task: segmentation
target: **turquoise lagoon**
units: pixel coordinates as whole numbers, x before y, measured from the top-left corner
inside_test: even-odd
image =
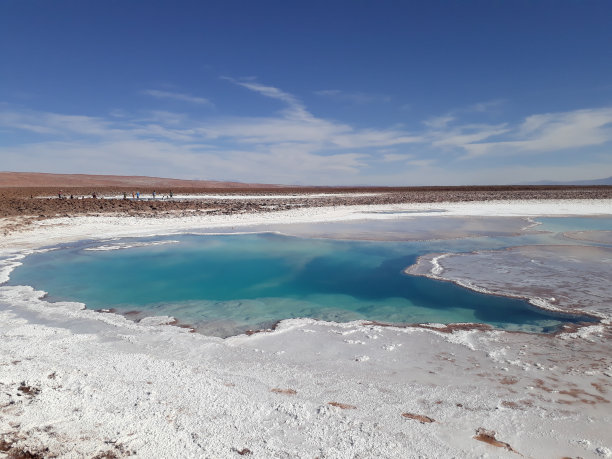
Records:
[[[536,234],[510,237],[476,237],[445,241],[357,241],[292,237],[269,233],[254,234],[188,235],[104,242],[84,242],[59,247],[55,250],[31,255],[11,274],[10,285],[29,285],[48,292],[47,301],[80,301],[92,309],[111,309],[137,319],[147,316],[172,316],[206,334],[224,337],[250,330],[269,327],[281,319],[305,317],[340,322],[364,319],[398,324],[475,322],[489,324],[498,328],[536,332],[553,332],[563,323],[589,320],[540,310],[521,300],[477,293],[447,282],[406,275],[402,270],[415,262],[419,255],[434,252],[458,252],[487,249],[498,249],[515,245],[547,243],[557,236]],[[118,250],[97,250],[103,245],[122,247]]]

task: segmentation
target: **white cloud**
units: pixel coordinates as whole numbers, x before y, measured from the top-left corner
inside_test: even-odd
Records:
[[[228,77],[223,77],[221,78],[267,97],[279,100],[283,102],[288,106],[284,113],[285,117],[288,118],[304,121],[309,121],[313,120],[313,116],[308,112],[303,104],[294,96],[275,87],[264,85],[251,80],[247,81],[241,81]]]
[[[75,116],[13,109],[0,111],[0,127],[16,130],[26,130],[44,135],[40,142],[1,148],[0,153],[4,167],[35,170],[62,171],[72,167],[74,172],[141,174],[158,174],[189,178],[194,176],[252,181],[287,183],[335,183],[339,177],[354,177],[367,168],[372,157],[366,149],[417,142],[419,139],[400,129],[357,129],[347,124],[316,117],[294,96],[275,87],[263,85],[252,80],[243,81],[229,80],[241,87],[283,103],[283,107],[275,114],[259,117],[201,118],[160,110],[134,116],[126,112],[114,113],[106,118]]]
[[[380,174],[374,173],[368,176],[368,183],[386,185],[422,186],[441,185],[489,185],[516,184],[543,180],[564,181],[601,178],[612,175],[612,165],[609,160],[598,161],[567,165],[544,164],[540,165],[527,164],[501,167],[497,166],[483,167],[478,165],[465,169],[459,170],[453,167],[447,167],[439,163],[417,167],[397,168],[395,172]]]
[[[505,100],[501,99],[492,100],[476,103],[469,106],[463,111],[468,112],[481,112],[479,113],[490,112],[499,109],[501,105],[505,104]]]
[[[237,118],[206,126],[202,130],[212,137],[227,136],[235,138],[247,143],[290,141],[315,143],[319,147],[349,149],[369,148],[375,146],[387,146],[419,142],[420,138],[410,135],[406,132],[398,130],[363,129],[357,130],[348,125],[316,117],[310,113],[300,101],[292,95],[275,87],[263,85],[253,81],[240,81],[227,77],[222,78],[226,80],[267,97],[279,100],[286,104],[287,108],[280,112],[281,118]]]
[[[330,139],[333,144],[342,148],[357,148],[372,147],[389,146],[405,144],[418,143],[424,141],[423,137],[409,135],[405,132],[396,130],[378,130],[370,129],[368,130],[354,131],[344,134],[337,135]]]
[[[422,122],[428,127],[434,129],[443,129],[453,122],[458,120],[461,117],[467,114],[481,113],[488,113],[498,111],[505,102],[503,99],[496,99],[472,104],[465,107],[452,110],[443,115],[432,117]]]
[[[443,116],[433,117],[428,119],[423,122],[427,127],[434,129],[441,129],[446,127],[450,123],[455,120],[455,116],[448,114]]]
[[[0,112],[0,126],[3,126],[33,132],[39,134],[45,134],[54,135],[72,133],[72,134],[93,135],[110,135],[119,131],[113,131],[109,121],[97,117],[66,115],[48,112],[24,111],[6,111]]]
[[[4,169],[65,173],[84,173],[167,176],[187,178],[198,177],[214,180],[223,179],[265,183],[310,183],[333,184],[338,177],[355,177],[365,165],[366,154],[344,153],[328,155],[319,155],[304,149],[300,149],[291,144],[275,146],[272,150],[264,149],[225,150],[214,148],[201,150],[198,146],[177,144],[159,140],[141,140],[121,140],[99,143],[77,142],[49,142],[28,144],[15,147],[0,147],[0,155]]]
[[[264,116],[252,117],[214,117],[205,114],[197,116],[160,110],[135,114],[124,111],[114,111],[106,117],[72,115],[20,109],[5,105],[0,105],[0,128],[5,133],[33,133],[27,143],[0,147],[0,163],[3,169],[61,172],[77,172],[173,176],[187,178],[231,179],[251,182],[321,184],[423,184],[504,183],[531,180],[572,179],[571,173],[585,177],[612,175],[610,156],[595,148],[588,167],[581,158],[563,169],[555,162],[558,152],[612,143],[612,108],[589,109],[558,113],[534,114],[514,123],[478,124],[463,122],[459,112],[429,119],[411,130],[398,126],[385,128],[358,128],[350,124],[316,116],[295,96],[275,87],[258,83],[255,79],[242,80],[226,79],[236,85],[258,95],[280,101],[279,109]],[[538,153],[547,167],[533,167],[534,173],[525,174],[532,157],[526,153]],[[498,168],[482,169],[483,157],[495,158]],[[505,179],[502,170],[515,171],[515,180]],[[610,167],[597,169],[592,164],[606,164]],[[566,175],[554,178],[547,170]],[[526,165],[524,170],[515,164],[521,161]]]
[[[149,89],[147,90],[143,90],[142,93],[159,99],[170,99],[202,105],[213,106],[214,104],[208,99],[187,94],[153,89]]]
[[[405,161],[414,157],[412,155],[393,153],[385,153],[387,154],[383,154],[382,159],[383,162],[392,162]]]
[[[500,125],[469,125],[459,126],[450,130],[438,133],[434,133],[431,145],[435,147],[444,147],[448,146],[455,147],[461,147],[465,148],[465,146],[477,142],[488,139],[492,137],[506,133],[510,131],[504,123]]]
[[[265,85],[252,81],[240,81],[227,77],[222,77],[225,79],[245,88],[259,93],[264,96],[280,100],[291,106],[303,108],[303,105],[294,96],[275,87]]]
[[[612,141],[612,108],[604,108],[600,109],[590,109],[567,112],[535,115],[529,116],[518,126],[514,127],[508,140],[478,143],[466,142],[462,146],[468,153],[468,158],[491,154],[500,155],[508,155],[524,153],[543,153],[601,145]]]

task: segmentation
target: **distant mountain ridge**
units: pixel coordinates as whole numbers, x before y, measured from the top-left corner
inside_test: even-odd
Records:
[[[267,188],[280,187],[279,185],[263,184],[255,184],[225,181],[193,180],[188,180],[142,176],[98,175],[82,174],[64,174],[17,172],[0,172],[0,187],[88,187],[92,186],[105,187],[133,187],[137,186],[146,187],[204,188]]]
[[[525,182],[521,184],[530,185],[584,185],[590,186],[603,185],[612,185],[612,175],[611,177],[599,179],[589,180],[567,181],[547,181],[529,182]]]
[[[297,185],[248,183],[229,181],[197,180],[191,180],[144,176],[101,175],[87,174],[64,174],[24,172],[0,172],[0,188],[36,187],[45,188],[94,187],[114,187],[130,189],[134,187],[167,188],[218,189],[274,189],[305,188]],[[604,179],[572,181],[553,181],[523,182],[510,186],[551,186],[555,185],[566,186],[583,186],[612,185],[612,176]],[[436,186],[398,186],[390,188],[455,188],[452,186],[438,185]],[[389,188],[385,186],[359,185],[339,187],[341,188]],[[311,186],[306,188],[338,188],[337,186]],[[468,187],[497,186],[492,185],[462,185]],[[509,185],[497,185],[503,187]]]

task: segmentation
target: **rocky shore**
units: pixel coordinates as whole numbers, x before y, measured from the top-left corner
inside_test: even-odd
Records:
[[[141,200],[132,200],[132,190],[127,188],[107,187],[74,187],[61,189],[63,199],[58,199],[60,188],[42,187],[0,187],[0,218],[19,216],[38,219],[87,214],[111,214],[149,216],[172,215],[182,216],[203,213],[230,214],[248,212],[267,212],[302,207],[321,207],[355,205],[487,201],[502,200],[594,199],[612,199],[612,186],[580,187],[546,186],[478,187],[440,187],[384,188],[363,187],[355,188],[309,188],[305,187],[237,188],[179,188],[174,190],[162,188],[139,188]],[[248,199],[235,200],[217,199],[183,199],[182,196],[195,194],[220,195],[249,195]],[[276,195],[275,199],[268,198],[272,194]],[[162,199],[169,196],[172,190],[172,198]],[[124,191],[128,199],[122,198]],[[157,196],[153,200],[154,190]]]

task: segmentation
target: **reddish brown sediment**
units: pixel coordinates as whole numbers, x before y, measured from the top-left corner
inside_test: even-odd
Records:
[[[367,321],[361,325],[368,326],[393,327],[400,328],[420,328],[447,333],[451,333],[460,330],[476,330],[487,331],[494,330],[494,327],[487,324],[477,323],[457,323],[445,324],[442,326],[434,326],[426,323],[422,324],[417,323],[409,324],[399,324],[387,323],[376,321]],[[524,333],[517,331],[507,331],[510,333]]]
[[[591,383],[591,387],[592,385],[596,390],[602,394],[606,394],[608,392],[606,388],[605,389],[604,384],[596,383]]]
[[[481,427],[481,428],[477,429],[476,434],[473,438],[477,440],[491,445],[497,447],[501,447],[515,453],[520,454],[511,447],[508,443],[500,441],[495,438],[496,432],[491,430],[487,430]]]
[[[140,322],[143,318],[151,316],[145,315],[144,311],[140,310],[131,310],[124,312],[119,310],[115,308],[105,308],[101,309],[96,309],[93,311],[101,313],[117,314],[125,317],[130,320],[136,322]],[[196,326],[192,324],[179,321],[175,318],[163,325],[168,325],[175,326],[181,328],[187,329],[194,334],[196,331]]]
[[[388,323],[376,321],[365,321],[361,325],[395,328],[420,328],[450,334],[456,331],[469,331],[473,330],[488,331],[496,330],[493,326],[482,323],[455,323],[439,325],[435,325],[414,323],[410,324],[392,323]],[[144,312],[137,310],[132,310],[125,312],[120,311],[114,308],[108,308],[106,309],[97,309],[96,312],[111,313],[122,315],[131,320],[138,322],[142,317],[137,317]],[[243,334],[250,336],[261,333],[267,333],[275,331],[282,320],[277,320],[269,328],[255,329],[249,329],[243,332],[238,332],[235,334]],[[545,336],[553,336],[562,333],[574,332],[585,325],[571,323],[564,330],[553,333],[540,333]],[[166,324],[182,328],[186,328],[195,333],[199,332],[197,326],[193,324],[179,322],[175,319]],[[505,333],[516,334],[533,334],[535,333],[511,330],[504,330]],[[319,319],[312,319],[318,322]],[[594,325],[590,323],[588,325]]]
[[[565,395],[572,398],[570,400],[561,398],[556,401],[557,403],[565,405],[582,404],[593,405],[602,403],[606,404],[611,402],[609,400],[600,395],[587,392],[585,390],[573,387],[568,389],[560,390],[560,388],[556,386],[552,387],[547,386],[545,382],[541,379],[534,379],[535,387],[550,394],[558,394],[561,396]]]
[[[0,440],[0,452],[5,453],[7,458],[12,459],[42,459],[46,456],[43,453],[34,451],[29,449],[21,448],[14,445],[19,439],[17,435],[14,435],[14,438],[9,438],[6,433]]]
[[[297,393],[298,392],[293,389],[290,389],[272,388],[270,391],[275,393],[289,395],[296,395]]]
[[[27,385],[26,384],[25,382],[22,382],[20,386],[19,386],[17,390],[26,395],[31,397],[35,396],[40,393],[40,389],[39,388]]]
[[[254,330],[250,329],[244,332],[244,334],[248,336],[250,336],[259,333],[265,332],[268,330],[262,329],[258,329]]]
[[[423,424],[436,422],[433,418],[423,415],[416,414],[412,413],[409,413],[405,412],[407,413],[402,413],[402,417],[418,421]]]
[[[357,409],[357,407],[353,405],[336,402],[328,402],[328,404],[332,406],[337,407],[344,410],[349,409]]]
[[[501,405],[507,408],[516,409],[521,409],[521,408],[517,402],[511,401],[503,401],[502,400]]]
[[[563,400],[559,400],[559,403],[564,404],[570,404],[578,402],[586,404],[611,403],[607,399],[599,395],[589,393],[581,389],[573,388],[571,389],[558,391],[560,395],[566,395],[575,399],[573,401]]]
[[[283,320],[278,320],[273,323],[272,323],[270,327],[263,329],[250,329],[244,332],[245,335],[249,336],[260,333],[265,333],[270,332],[276,330],[276,329],[281,322]]]
[[[181,328],[187,329],[190,333],[195,333],[196,331],[195,326],[192,325],[187,323],[180,322],[179,320],[175,319],[167,323],[167,325],[175,326]]]
[[[493,326],[481,323],[457,323],[445,324],[442,326],[433,326],[429,324],[401,324],[387,323],[376,321],[366,321],[361,324],[364,326],[376,326],[390,328],[420,328],[450,334],[456,331],[470,331],[474,330],[485,331],[492,331],[496,329]],[[573,333],[585,326],[593,325],[593,323],[582,323],[578,324],[573,323],[562,326],[563,329],[552,333],[537,333],[512,330],[504,330],[505,333],[512,334],[534,334],[552,337],[564,333]],[[98,309],[94,312],[109,313],[113,313],[122,315],[131,320],[138,322],[142,318],[137,318],[143,311],[134,310],[124,313],[112,307],[107,309]],[[260,329],[250,329],[243,332],[236,332],[236,334],[243,334],[250,336],[261,333],[269,333],[274,331],[283,320],[278,320],[269,327]],[[166,324],[178,327],[188,329],[193,333],[198,333],[198,328],[195,324],[184,323],[175,319]],[[320,319],[312,319],[317,321]]]

